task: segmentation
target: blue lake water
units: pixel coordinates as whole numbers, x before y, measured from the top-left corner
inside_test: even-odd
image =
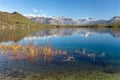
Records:
[[[34,33],[30,35],[28,36],[30,37],[25,37],[25,38],[19,41],[19,43],[24,44],[22,43],[27,44],[28,44],[32,41],[35,45],[40,46],[42,44],[43,46],[45,41],[46,42],[46,46],[49,41],[50,43],[53,48],[68,49],[73,49],[71,48],[78,49],[76,48],[88,49],[98,52],[102,52],[111,53],[119,55],[120,51],[120,33],[118,32],[117,32],[110,30],[97,30],[81,29],[55,29],[53,30],[49,30],[41,32],[42,31],[38,32],[40,31]]]
[[[19,60],[18,58],[18,62],[9,58],[9,54],[7,55],[7,59],[5,59],[10,61],[4,62],[3,57],[4,56],[0,55],[0,61],[1,59],[0,67],[2,71],[6,70],[3,68],[14,68],[19,70],[30,71],[37,72],[35,71],[48,72],[46,73],[50,76],[52,76],[48,73],[53,71],[53,73],[57,74],[59,70],[64,73],[65,70],[66,74],[71,71],[72,68],[73,70],[73,72],[77,70],[83,70],[83,72],[87,70],[88,69],[94,70],[106,73],[119,73],[120,71],[119,66],[120,68],[120,32],[108,29],[96,29],[98,30],[90,29],[74,28],[71,28],[67,29],[53,29],[41,31],[37,31],[26,36],[17,42],[16,44],[27,46],[28,46],[32,43],[37,48],[41,46],[44,48],[45,46],[49,46],[52,48],[52,52],[48,56],[44,55],[44,49],[42,55],[43,56],[38,57],[40,56],[35,57],[35,66],[31,65],[31,61],[30,61],[27,59]],[[6,45],[12,45],[15,43],[11,41],[8,42],[1,42],[1,45],[5,44]],[[41,52],[36,51],[38,52],[37,54]],[[29,54],[28,52],[25,54]],[[52,71],[49,70],[51,69]],[[42,74],[45,75],[47,74]]]

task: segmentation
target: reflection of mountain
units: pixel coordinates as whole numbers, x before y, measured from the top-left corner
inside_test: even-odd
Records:
[[[120,37],[120,33],[114,32],[110,32],[112,36],[116,37]]]
[[[99,34],[103,34],[107,33],[112,35],[114,37],[120,37],[120,33],[115,31],[109,30],[94,30],[90,29],[92,30],[86,29],[82,29],[78,28],[80,29],[76,28],[77,29],[73,28],[75,29],[54,29],[43,31],[36,32],[24,38],[25,39],[29,39],[30,40],[38,38],[37,39],[39,38],[40,39],[52,38],[55,37],[60,37],[69,36],[74,34],[78,34],[84,37],[89,37],[93,35],[94,34],[98,33]]]
[[[38,38],[36,39],[44,39],[56,37],[60,37],[69,36],[75,34],[80,34],[81,36],[88,37],[94,34],[94,32],[82,29],[53,29],[44,31],[40,32],[42,31],[34,33],[24,38],[25,40],[28,39],[30,40]]]
[[[57,38],[61,37],[68,36],[76,34],[78,34],[83,37],[89,37],[93,35],[98,33],[99,34],[106,34],[107,33],[113,36],[114,37],[120,37],[120,32],[115,31],[106,29],[105,30],[101,30],[97,29],[99,30],[87,29],[76,28],[73,28],[69,29],[52,29],[43,31],[39,31],[29,35],[25,37],[24,36],[24,40],[34,40],[38,39],[42,40],[50,38]],[[9,41],[7,44],[11,44]]]
[[[93,35],[94,34],[96,33],[94,32],[84,32],[80,33],[81,35],[81,36],[85,37],[89,37]]]

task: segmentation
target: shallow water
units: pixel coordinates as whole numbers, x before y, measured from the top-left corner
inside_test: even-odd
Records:
[[[114,30],[105,29],[101,29],[95,30],[91,29],[71,28],[69,29],[54,29],[42,31],[37,31],[26,36],[22,39],[17,42],[16,43],[11,41],[7,42],[1,42],[0,46],[1,45],[5,46],[10,46],[10,47],[6,49],[3,46],[0,50],[0,79],[7,80],[15,79],[15,80],[19,79],[28,80],[119,80],[120,70],[120,32],[112,31]],[[18,46],[20,46],[20,50],[12,51],[11,45]],[[26,51],[24,53],[23,51],[21,47],[22,47],[24,46]],[[35,50],[33,53],[29,51],[31,51],[31,49]],[[48,52],[47,50],[51,50]],[[45,52],[46,47],[47,49]]]

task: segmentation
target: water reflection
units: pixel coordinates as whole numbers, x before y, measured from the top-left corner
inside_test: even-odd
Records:
[[[104,73],[105,75],[109,73],[112,74],[118,72],[120,72],[119,65],[120,67],[120,32],[118,32],[106,29],[101,30],[83,29],[74,28],[72,29],[55,29],[42,31],[38,31],[29,35],[18,41],[17,41],[15,37],[13,37],[13,41],[3,42],[0,43],[0,70],[8,74],[7,71],[9,71],[13,70],[13,72],[19,70],[24,70],[24,72],[28,72],[32,71],[32,73],[37,73],[51,76],[50,72],[53,73],[57,74],[60,76],[63,74],[70,75],[79,73],[78,74],[78,75],[84,73],[85,76],[88,76],[88,74],[93,74],[93,73],[97,74],[99,72],[103,74]],[[15,68],[13,69],[9,69],[9,67]],[[70,74],[69,70],[70,71],[72,72]]]
[[[43,31],[39,31],[32,34],[26,37],[25,38],[25,39],[29,39],[29,40],[38,38],[43,39],[45,39],[55,37],[60,37],[69,36],[75,34],[80,34],[80,35],[85,37],[89,37],[93,35],[98,33],[101,34],[109,34],[113,36],[114,37],[120,37],[120,32],[118,32],[111,30],[107,29],[103,29],[99,30],[101,29],[96,30],[90,29],[74,28],[70,29],[54,29]]]
[[[80,50],[80,49],[67,50],[53,49],[50,44],[49,42],[47,47],[47,45],[41,46],[36,46],[31,42],[29,46],[24,45],[20,45],[17,43],[15,43],[11,45],[6,45],[4,44],[0,45],[0,49],[3,59],[6,60],[6,56],[9,56],[9,59],[12,60],[18,61],[19,60],[30,60],[33,64],[37,59],[42,58],[43,58],[44,62],[44,63],[51,62],[52,57],[55,56],[60,55],[58,56],[63,55],[68,55],[68,57],[63,58],[63,61],[68,61],[75,60],[74,56],[70,57],[72,56],[69,56],[69,54],[74,55],[75,53],[77,54],[81,54],[79,55],[85,56],[91,58],[101,57],[105,57],[105,53],[97,53],[99,54],[92,52],[90,52],[85,49],[81,50],[83,49]],[[46,44],[45,42],[44,44]]]
[[[108,29],[99,30],[85,29],[79,29],[74,28],[72,29],[55,29],[43,31],[39,31],[29,35],[25,37],[21,40],[20,39],[19,44],[23,44],[28,45],[32,40],[33,42],[36,46],[40,46],[41,44],[44,45],[45,41],[49,41],[49,40],[51,41],[51,45],[53,48],[66,49],[79,48],[83,48],[81,49],[85,48],[97,51],[102,53],[103,52],[112,53],[116,53],[116,54],[120,52],[120,41],[119,43],[120,38],[119,35],[120,37],[120,32],[113,31]]]
[[[36,62],[34,61],[38,58],[44,58],[44,62],[47,63],[45,62],[50,62],[53,55],[54,56],[55,56],[59,54],[65,54],[65,51],[54,49],[53,50],[51,46],[49,42],[47,47],[47,45],[41,46],[43,45],[39,46],[36,46],[31,42],[29,46],[23,45],[19,45],[18,43],[14,43],[11,45],[1,44],[0,47],[0,51],[2,55],[2,56],[6,61],[6,56],[10,55],[9,56],[9,59],[17,61],[19,60],[23,60],[27,59],[31,61],[32,62]]]
[[[36,32],[27,36],[20,40],[21,41],[16,42],[16,37],[12,35],[13,37],[13,43],[12,41],[6,42],[1,42],[0,46],[1,52],[4,57],[9,53],[11,53],[12,57],[12,59],[18,60],[19,59],[24,59],[24,58],[28,59],[28,58],[32,61],[37,57],[39,56],[44,57],[44,62],[45,60],[45,63],[47,58],[50,63],[51,58],[53,55],[64,54],[73,52],[74,53],[76,52],[82,55],[87,56],[91,58],[94,58],[100,56],[105,56],[106,54],[107,53],[112,54],[113,52],[117,54],[118,53],[120,52],[120,41],[119,43],[120,37],[119,37],[120,33],[118,32],[106,29],[101,30],[83,29],[73,28],[71,29],[56,29],[41,31]],[[114,37],[118,37],[118,38],[114,38]],[[90,50],[90,54],[88,54],[89,52]],[[106,40],[110,39],[109,40],[109,41]],[[80,51],[81,49],[82,51],[82,52]],[[89,50],[84,50],[87,49]],[[88,37],[90,38],[87,38]]]

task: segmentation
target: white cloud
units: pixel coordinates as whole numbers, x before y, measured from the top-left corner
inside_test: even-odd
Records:
[[[23,16],[35,17],[40,17],[42,15],[38,15],[30,14],[26,14]]]
[[[35,8],[32,9],[33,12],[43,14],[43,11],[42,10],[38,10]]]
[[[47,16],[47,15],[43,13],[39,15],[30,14],[26,14],[23,16],[30,17],[47,17],[51,18],[51,16]]]
[[[38,10],[35,8],[33,8],[32,11],[36,13],[34,14],[24,14],[24,16],[31,17],[50,17],[52,16],[47,16],[42,10]],[[36,15],[35,16],[35,14],[36,14]],[[38,15],[37,16],[37,14],[38,14]]]
[[[34,8],[31,10],[34,12],[38,12],[38,10]]]

